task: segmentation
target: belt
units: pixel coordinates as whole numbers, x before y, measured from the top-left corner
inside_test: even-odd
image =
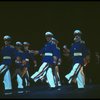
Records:
[[[53,56],[53,54],[51,53],[46,53],[43,55],[48,56]]]
[[[26,58],[25,61],[29,61],[30,60]]]
[[[4,56],[3,59],[11,59],[11,57],[9,56]]]
[[[82,56],[82,53],[74,53],[74,56]]]

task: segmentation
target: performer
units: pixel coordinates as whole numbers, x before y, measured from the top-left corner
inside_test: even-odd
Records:
[[[17,81],[18,87],[16,88],[20,89],[23,89],[24,88],[23,85],[22,72],[23,67],[22,64],[22,60],[26,59],[25,58],[24,53],[22,49],[22,45],[23,46],[21,42],[17,41],[16,43],[16,47],[15,58],[14,57],[15,63],[15,71],[12,77],[13,80],[16,75],[17,77]]]
[[[54,76],[56,87],[61,86],[61,84],[59,72],[59,68],[61,64],[61,57],[60,48],[58,46],[59,41],[54,38],[52,38],[52,42],[56,45],[56,51],[57,63],[55,67],[54,65]]]
[[[71,83],[72,81],[77,82],[78,89],[79,88],[84,88],[85,84],[84,72],[83,71],[84,59],[86,56],[88,52],[88,50],[85,44],[81,39],[81,34],[83,33],[79,30],[75,30],[74,33],[75,36],[74,41],[75,41],[72,45],[70,51],[73,61],[73,67],[70,73],[65,76],[65,78],[69,79],[68,80],[68,83]]]
[[[29,50],[30,43],[28,42],[23,42],[24,50],[24,56],[25,54],[27,65],[26,63],[27,70],[25,74],[26,79],[25,77],[25,79],[26,87],[30,86],[29,72],[30,64],[31,60],[34,64],[34,67],[37,67],[37,62],[35,58],[34,59],[34,54],[33,50]],[[28,80],[29,80],[29,81],[28,82]]]
[[[63,45],[62,48],[62,54],[61,52],[62,56],[62,65],[61,63],[62,66],[60,70],[60,71],[62,74],[61,73],[61,78],[62,84],[66,84],[67,82],[65,78],[64,78],[67,72],[68,73],[71,69],[72,63],[72,59],[70,55],[70,50],[69,50],[67,45]]]
[[[5,37],[4,35],[4,39],[3,37],[5,45],[3,46],[0,53],[1,53],[2,58],[2,62],[0,66],[0,74],[3,74],[4,76],[3,82],[4,84],[4,90],[11,91],[12,89],[11,75],[10,73],[11,69],[12,61],[14,56],[15,50],[14,46],[11,45],[11,36],[6,35]]]
[[[70,51],[67,46],[68,45],[63,45],[63,55],[67,57],[71,56],[70,55]]]
[[[39,54],[42,55],[40,54],[45,55],[43,57],[42,64],[37,72],[32,75],[31,77],[35,82],[40,79],[44,77],[46,74],[46,77],[51,88],[55,88],[55,85],[52,71],[53,64],[55,67],[57,58],[55,55],[56,53],[56,47],[54,43],[53,45],[51,38],[53,37],[53,33],[49,32],[47,32],[45,33],[45,37],[47,41],[47,42],[44,46],[40,51],[36,51],[35,54]]]

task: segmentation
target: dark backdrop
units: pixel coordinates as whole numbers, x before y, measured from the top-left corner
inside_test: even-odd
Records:
[[[100,38],[99,40],[100,28],[100,2],[85,2],[73,1],[69,2],[69,1],[64,2],[58,1],[60,2],[41,1],[43,2],[37,1],[39,2],[33,1],[34,2],[22,1],[24,2],[18,1],[10,2],[12,1],[4,1],[6,2],[1,1],[0,4],[0,40],[2,40],[2,36],[6,34],[10,34],[12,37],[14,41],[28,41],[32,42],[34,48],[41,48],[44,41],[44,34],[46,31],[50,31],[54,33],[56,38],[59,40],[61,45],[65,44],[69,44],[72,42],[73,36],[73,32],[75,29],[79,29],[82,30],[83,34],[84,40],[86,40],[87,44],[89,44],[89,47],[93,49],[99,49],[100,45],[99,47]]]
[[[35,2],[37,1],[30,2],[26,1],[20,2],[22,1],[17,2],[19,1],[10,2],[12,1],[4,1],[6,2],[1,1],[0,4],[0,44],[2,47],[3,43],[3,36],[6,35],[11,35],[12,37],[12,42],[14,45],[16,41],[22,41],[20,42],[26,41],[31,42],[32,46],[31,45],[32,49],[41,49],[45,41],[44,34],[46,31],[50,31],[54,33],[55,37],[59,40],[60,44],[59,45],[61,48],[65,43],[69,48],[73,38],[73,32],[75,29],[79,29],[83,32],[83,36],[82,37],[86,42],[90,50],[93,51],[100,50],[100,44],[99,46],[100,40],[100,2],[77,1],[77,2],[72,1],[60,2],[62,1],[57,2],[45,1],[39,2],[41,1]]]

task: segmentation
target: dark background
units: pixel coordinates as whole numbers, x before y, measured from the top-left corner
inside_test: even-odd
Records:
[[[44,38],[44,34],[46,31],[50,31],[54,33],[55,37],[60,41],[60,46],[63,46],[61,45],[66,44],[70,46],[71,43],[73,38],[73,31],[76,29],[80,29],[83,33],[83,37],[90,49],[95,50],[99,50],[100,48],[100,44],[99,46],[100,38],[99,40],[100,34],[99,36],[100,32],[100,2],[96,2],[76,1],[68,1],[64,2],[58,1],[55,2],[51,1],[37,1],[39,2],[33,1],[29,1],[31,2],[26,1],[20,2],[22,1],[13,1],[15,2],[9,1],[4,1],[6,2],[1,1],[0,4],[0,39],[2,42],[2,37],[5,35],[11,35],[14,42],[15,41],[28,41],[32,43],[32,47],[35,49],[40,49],[44,43],[45,39]]]
[[[19,1],[10,2],[12,1],[4,1],[6,2],[1,1],[0,4],[0,46],[4,45],[3,44],[3,36],[6,35],[11,35],[12,37],[12,44],[15,44],[16,41],[20,41],[22,42],[26,41],[31,42],[32,45],[31,46],[32,49],[40,49],[43,47],[45,40],[45,39],[44,35],[46,31],[50,31],[53,33],[54,33],[56,39],[58,39],[60,43],[59,42],[60,49],[65,43],[69,48],[73,40],[73,32],[75,29],[79,29],[83,32],[82,36],[83,40],[85,40],[88,47],[92,53],[95,51],[99,51],[100,49],[100,44],[99,46],[100,40],[100,2],[98,1],[99,2],[79,1],[70,1],[63,2],[59,1],[53,2],[55,1],[37,1],[39,2],[33,1],[29,1],[31,2],[26,1],[20,2],[22,1],[17,2]],[[93,67],[92,72],[95,68],[96,69],[95,72],[96,74],[98,69],[99,71],[100,67],[99,69],[93,66],[92,69]]]

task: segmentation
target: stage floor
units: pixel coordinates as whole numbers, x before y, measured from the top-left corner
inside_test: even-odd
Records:
[[[13,91],[12,94],[7,94],[3,96],[0,96],[0,98],[59,98],[57,99],[66,98],[100,98],[100,85],[86,85],[85,89],[83,90],[75,89],[75,88],[73,89],[71,85],[63,85],[59,88],[57,88],[52,90],[47,86],[49,85],[34,85],[26,90],[28,90],[28,91],[27,93],[25,89],[24,88],[23,93],[18,93],[18,91],[16,90]]]

